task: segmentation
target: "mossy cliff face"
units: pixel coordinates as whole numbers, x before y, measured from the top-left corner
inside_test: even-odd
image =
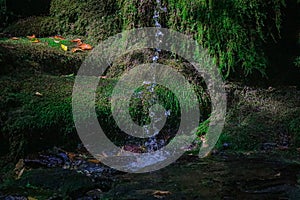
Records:
[[[161,2],[167,9],[167,13],[162,13],[160,21],[164,27],[171,28],[189,35],[194,38],[202,45],[210,51],[223,74],[227,77],[235,70],[235,76],[243,75],[247,75],[253,72],[260,72],[263,76],[268,63],[264,51],[265,43],[273,43],[280,38],[279,36],[285,2],[284,0],[267,1],[249,0],[245,1],[239,0],[217,0],[166,0]],[[119,32],[125,29],[130,29],[136,27],[146,27],[153,26],[153,20],[152,18],[155,6],[155,1],[148,0],[52,0],[50,6],[49,16],[43,17],[33,17],[22,21],[6,29],[6,32],[16,35],[37,34],[43,36],[55,34],[72,35],[79,35],[90,38],[95,43]]]

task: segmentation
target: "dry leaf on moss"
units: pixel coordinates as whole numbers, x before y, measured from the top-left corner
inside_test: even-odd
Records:
[[[83,50],[90,50],[94,48],[91,46],[91,45],[83,43],[83,44],[78,45],[78,49],[79,48]]]

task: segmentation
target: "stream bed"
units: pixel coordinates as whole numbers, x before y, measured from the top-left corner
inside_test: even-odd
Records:
[[[34,158],[23,159],[17,163],[14,173],[19,177],[9,181],[2,181],[0,188],[0,199],[14,200],[15,199],[27,199],[31,200],[38,199],[79,199],[83,200],[96,199],[132,199],[130,200],[149,199],[234,199],[300,199],[300,165],[295,162],[289,162],[277,161],[265,155],[253,155],[249,156],[243,155],[221,153],[204,159],[200,159],[196,156],[190,155],[185,155],[169,166],[160,170],[152,172],[140,174],[134,174],[121,172],[108,168],[96,160],[86,157],[73,154],[72,156],[61,152],[56,154],[44,155]]]

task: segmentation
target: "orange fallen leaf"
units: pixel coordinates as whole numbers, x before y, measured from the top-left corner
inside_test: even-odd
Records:
[[[13,40],[19,40],[19,38],[15,37],[13,37],[9,39]]]
[[[91,45],[83,43],[83,44],[78,45],[78,49],[79,48],[83,50],[91,50],[93,47]]]
[[[106,76],[100,76],[101,79],[106,79],[108,77]]]
[[[35,34],[31,35],[33,36],[27,36],[28,39],[32,39],[36,38]]]
[[[81,51],[82,53],[83,50],[79,48],[72,48],[71,52],[74,53],[78,51]]]
[[[65,40],[65,38],[59,35],[54,36],[55,39]]]

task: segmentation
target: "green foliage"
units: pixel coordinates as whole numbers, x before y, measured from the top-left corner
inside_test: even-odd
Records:
[[[269,0],[265,1],[253,0],[167,0],[162,2],[168,9],[168,13],[162,13],[160,21],[165,27],[174,29],[189,35],[196,39],[199,43],[209,50],[224,77],[227,77],[234,72],[242,76],[250,74],[255,71],[259,71],[263,76],[268,63],[264,50],[264,44],[273,42],[280,37],[280,29],[282,17],[282,11],[285,4],[285,0]],[[97,42],[117,33],[124,29],[153,26],[153,21],[152,17],[155,6],[155,2],[148,0],[111,0],[107,1],[103,0],[51,0],[50,17],[29,19],[18,23],[8,29],[8,32],[19,33],[18,35],[23,35],[33,33],[43,35],[63,34],[64,35],[80,35],[89,37],[93,42]]]
[[[168,0],[168,6],[169,10],[168,23],[169,27],[187,34],[193,35],[196,40],[206,48],[208,48],[210,52],[215,58],[216,63],[227,78],[233,70],[242,71],[246,75],[250,74],[254,70],[258,70],[264,75],[267,62],[263,50],[263,45],[272,39],[278,38],[281,21],[281,9],[285,2],[281,0],[271,1],[245,0],[196,0],[178,0],[180,1]]]
[[[227,77],[233,72],[241,73],[242,75],[246,75],[250,74],[254,71],[258,71],[265,76],[265,70],[268,63],[264,51],[264,45],[268,42],[273,42],[280,37],[280,30],[282,15],[282,9],[285,4],[284,0],[269,1],[249,0],[190,0],[168,0],[164,2],[168,9],[167,14],[161,13],[161,23],[170,28],[192,36],[204,47],[209,49],[210,54],[215,58],[215,61],[223,75]],[[138,27],[153,26],[153,18],[149,17],[149,13],[153,13],[154,3],[148,0],[144,1],[136,1],[120,0],[118,5],[121,9],[121,13],[123,29],[128,29]]]

